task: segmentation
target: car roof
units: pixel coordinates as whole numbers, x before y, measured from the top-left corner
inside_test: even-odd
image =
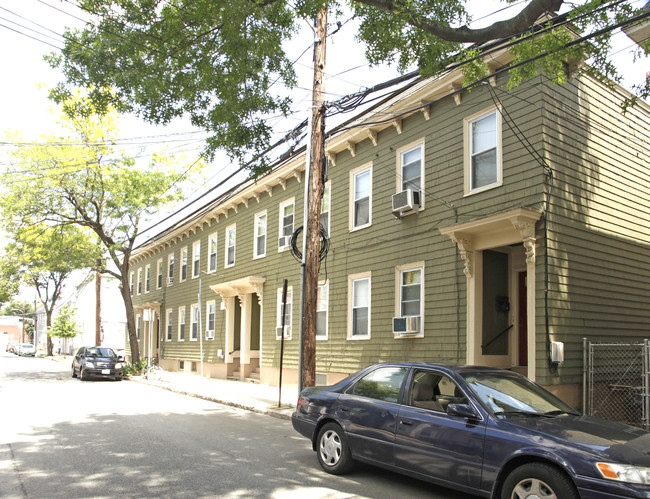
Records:
[[[471,365],[451,363],[446,363],[442,362],[438,363],[435,362],[403,361],[397,362],[385,362],[373,364],[367,367],[382,366],[396,366],[414,368],[433,368],[465,374],[481,372],[499,372],[517,374],[505,369],[496,367],[477,365]]]

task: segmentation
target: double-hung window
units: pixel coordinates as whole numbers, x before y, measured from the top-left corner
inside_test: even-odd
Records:
[[[502,184],[501,148],[501,124],[500,113],[496,108],[487,112],[465,119],[466,143],[466,192],[471,193]]]
[[[181,282],[186,280],[187,278],[188,255],[188,249],[189,248],[185,247],[181,250],[181,274],[180,278]]]
[[[130,275],[130,295],[133,296],[134,292],[134,283],[135,277],[134,272],[131,272]]]
[[[174,275],[174,255],[173,253],[169,255],[168,260],[168,275],[167,273],[168,279],[168,285],[170,285],[173,283]]]
[[[197,304],[191,306],[191,340],[194,341],[198,340],[199,328],[199,305]]]
[[[423,177],[422,173],[423,155],[423,144],[421,143],[415,146],[408,146],[398,151],[399,157],[400,171],[401,191],[409,189],[416,191],[423,191]]]
[[[163,262],[162,258],[157,260],[157,289],[158,289],[162,288],[163,282]]]
[[[218,242],[217,235],[216,233],[209,236],[208,243],[208,272],[215,272],[217,268],[217,246]]]
[[[168,341],[172,341],[172,318],[173,312],[171,309],[167,310],[166,325],[166,340]]]
[[[145,293],[149,293],[150,291],[150,265],[146,265],[145,270]]]
[[[290,242],[294,229],[294,211],[295,204],[293,199],[280,204],[279,240],[278,245],[279,250],[283,250],[290,246]]]
[[[316,323],[316,340],[325,340],[328,336],[328,316],[329,294],[329,283],[323,283],[318,286],[317,291],[317,300]]]
[[[266,252],[266,245],[267,223],[267,212],[263,212],[255,215],[255,225],[254,248],[254,258],[260,258],[265,256]]]
[[[139,268],[137,274],[137,294],[140,295],[142,294],[142,268]]]
[[[418,316],[422,316],[422,293],[423,289],[422,284],[422,268],[411,268],[400,271],[400,317]]]
[[[141,338],[141,328],[142,324],[141,319],[141,315],[137,315],[136,318],[136,338],[139,342]]]
[[[351,230],[354,230],[369,226],[371,222],[372,198],[371,200],[372,188],[372,167],[364,167],[366,168],[351,172]]]
[[[329,181],[325,186],[323,193],[321,205],[321,225],[329,235],[330,233],[330,222],[331,200],[331,184]]]
[[[206,325],[207,333],[206,335],[207,339],[214,339],[215,324],[216,316],[216,301],[211,301],[206,303]]]
[[[184,341],[185,337],[185,326],[186,312],[185,307],[180,307],[179,310],[179,319],[178,336],[178,340],[180,341]]]
[[[348,286],[349,298],[349,318],[348,335],[349,339],[366,339],[370,338],[370,329],[371,307],[370,297],[371,285],[371,278],[370,273],[349,276]]]
[[[287,287],[286,302],[284,317],[284,335],[285,339],[291,339],[291,329],[292,307],[292,287]],[[276,335],[276,339],[280,339],[282,336],[282,327],[283,291],[281,287],[277,293],[277,312]]]
[[[200,275],[200,242],[198,241],[193,244],[193,256],[192,277],[195,278]]]
[[[232,225],[226,229],[226,254],[225,267],[231,267],[235,265],[236,247],[236,226]]]

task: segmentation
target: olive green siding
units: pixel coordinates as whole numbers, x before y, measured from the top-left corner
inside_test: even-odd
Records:
[[[465,361],[467,344],[467,281],[457,246],[438,230],[518,208],[545,211],[547,198],[546,165],[554,172],[547,217],[542,217],[535,228],[535,311],[537,379],[545,384],[578,383],[582,375],[582,337],[609,339],[647,335],[649,323],[650,242],[650,178],[648,171],[649,109],[643,104],[624,117],[618,108],[621,96],[584,77],[559,87],[540,76],[509,92],[501,80],[493,90],[484,85],[462,95],[460,105],[450,95],[430,105],[430,119],[419,111],[401,118],[401,131],[392,126],[379,130],[375,146],[370,138],[357,142],[352,151],[342,150],[328,168],[331,194],[330,251],[321,266],[321,280],[329,283],[328,337],[317,341],[317,372],[349,373],[373,362],[388,360]],[[205,301],[216,301],[215,339],[203,341],[204,361],[219,364],[218,349],[225,350],[225,311],[220,309],[221,298],[209,286],[251,276],[264,276],[261,316],[261,367],[279,367],[280,343],[276,338],[278,290],[286,277],[293,289],[292,338],[285,343],[284,368],[298,368],[300,266],[288,251],[277,252],[281,202],[295,198],[294,228],[302,226],[304,178],[287,175],[285,188],[275,184],[270,195],[264,191],[217,218],[194,221],[160,236],[160,244],[151,241],[131,261],[135,275],[150,263],[154,287],[156,260],[163,257],[165,282],[169,252],[175,255],[174,284],[134,297],[135,306],[160,302],[160,336],[165,337],[166,309],[173,309],[173,340],[163,342],[163,358],[199,361],[199,342],[189,340],[191,328],[190,306],[197,302],[199,278],[191,278],[192,243],[201,241],[201,271],[207,270],[208,235],[218,233],[217,272],[202,275],[202,319],[205,324]],[[503,185],[470,195],[464,195],[464,119],[494,106],[496,98],[502,109]],[[424,262],[424,337],[398,338],[392,333],[392,319],[396,314],[396,267]],[[424,210],[398,219],[391,212],[391,196],[398,191],[397,151],[403,146],[424,140]],[[371,339],[349,340],[349,276],[368,272],[371,276]],[[372,166],[371,226],[350,231],[350,172],[365,165]],[[255,213],[267,210],[266,257],[253,259]],[[549,371],[546,359],[548,338],[566,343],[566,361],[556,374]],[[237,226],[236,264],[231,268],[223,268],[227,226]],[[186,306],[186,341],[178,342],[178,307]],[[180,250],[188,247],[188,280],[179,283]],[[548,335],[546,326],[547,302],[549,322]],[[535,150],[546,163],[536,160]]]

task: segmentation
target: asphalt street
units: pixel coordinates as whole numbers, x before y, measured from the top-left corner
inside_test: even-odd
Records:
[[[68,365],[41,358],[21,358],[0,351],[0,497],[12,499],[41,498],[140,498],[144,497],[301,498],[460,498],[464,495],[372,467],[360,465],[353,473],[342,477],[329,475],[321,470],[308,441],[294,431],[289,421],[175,393],[135,382],[83,381],[71,378]]]

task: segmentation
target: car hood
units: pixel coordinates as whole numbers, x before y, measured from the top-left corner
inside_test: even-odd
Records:
[[[506,420],[512,424],[545,434],[559,443],[568,443],[592,452],[610,460],[644,466],[650,466],[650,433],[642,429],[603,419],[584,415],[576,416],[568,415],[553,417],[510,417]]]

